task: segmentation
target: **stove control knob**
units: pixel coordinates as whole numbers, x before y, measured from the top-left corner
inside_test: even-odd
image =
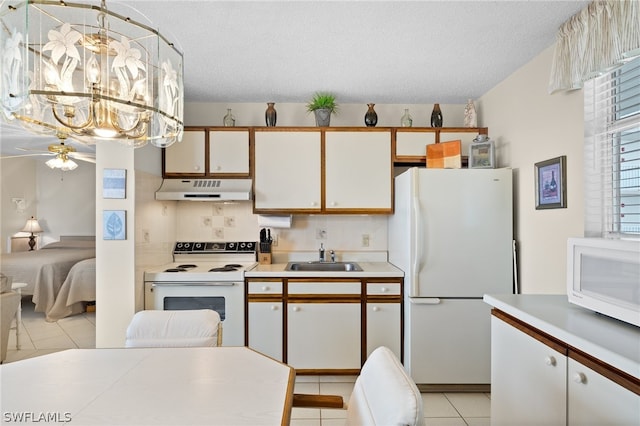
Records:
[[[241,249],[245,248],[246,243],[242,242],[240,243],[240,247]]]

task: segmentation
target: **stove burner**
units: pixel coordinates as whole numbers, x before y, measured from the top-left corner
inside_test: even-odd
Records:
[[[180,264],[182,265],[178,265],[177,268],[188,269],[196,268],[198,266],[194,264]]]
[[[240,268],[243,266],[240,264],[227,264],[226,263],[225,268]]]
[[[179,267],[175,268],[170,268],[165,270],[164,272],[183,272],[187,271],[187,269]]]
[[[228,272],[237,271],[237,268],[230,265],[226,265],[222,267],[216,267],[209,270],[209,272]]]

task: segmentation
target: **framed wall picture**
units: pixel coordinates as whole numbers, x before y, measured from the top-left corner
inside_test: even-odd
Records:
[[[566,155],[537,163],[535,163],[535,186],[536,194],[535,198],[536,204],[536,209],[566,208]]]
[[[126,198],[126,169],[111,169],[107,168],[103,170],[103,198],[108,199],[122,199]]]
[[[103,210],[103,240],[126,240],[126,210]]]
[[[469,150],[468,168],[495,168],[495,162],[494,143],[490,139],[483,142],[474,142],[469,145]]]

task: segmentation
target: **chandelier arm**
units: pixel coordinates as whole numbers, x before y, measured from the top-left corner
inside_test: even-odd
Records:
[[[91,108],[89,108],[88,117],[87,121],[81,125],[75,125],[70,122],[68,123],[63,120],[58,114],[56,106],[61,104],[54,103],[51,108],[54,118],[61,124],[67,128],[74,130],[74,131],[79,130],[83,130],[92,125],[94,121],[93,113]]]

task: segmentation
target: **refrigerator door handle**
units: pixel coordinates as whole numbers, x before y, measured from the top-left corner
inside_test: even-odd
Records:
[[[422,305],[434,305],[442,303],[440,298],[409,298],[409,300],[411,304]]]
[[[419,296],[420,289],[419,274],[421,267],[420,262],[423,257],[423,244],[424,240],[423,231],[423,227],[421,215],[421,209],[419,195],[419,173],[415,169],[412,176],[413,178],[412,186],[413,190],[412,197],[413,218],[412,223],[415,228],[411,231],[415,231],[413,240],[414,246],[412,251],[413,259],[411,259],[411,296]]]

